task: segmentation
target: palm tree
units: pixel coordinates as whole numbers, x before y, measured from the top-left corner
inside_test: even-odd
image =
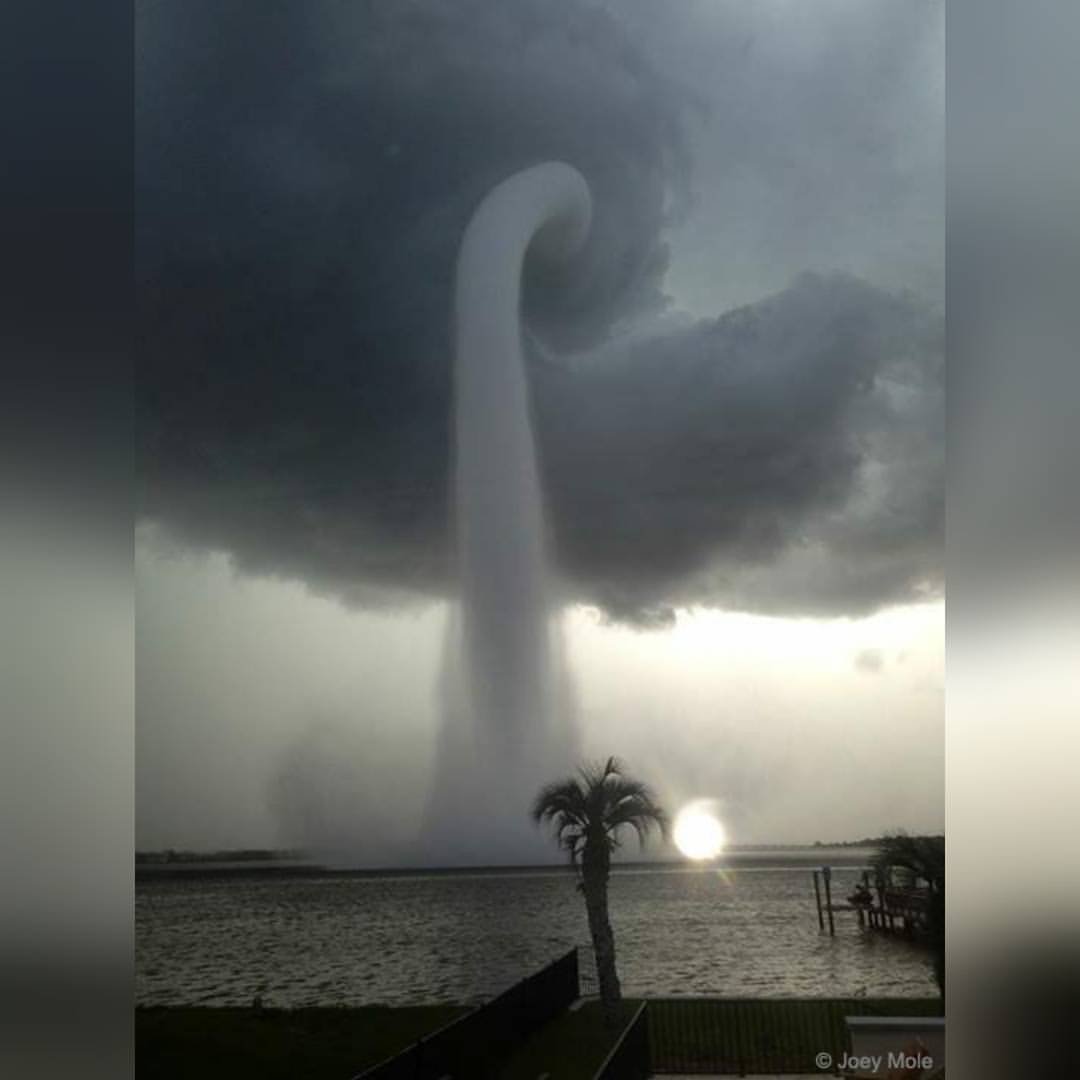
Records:
[[[652,828],[666,836],[668,819],[652,792],[644,783],[626,776],[619,761],[612,756],[606,763],[583,766],[576,777],[569,777],[546,785],[537,796],[531,809],[535,823],[549,822],[560,845],[566,849],[580,875],[579,888],[584,894],[605,1020],[610,1027],[618,1026],[621,994],[616,967],[614,938],[608,914],[608,884],[612,851],[619,846],[619,833],[626,825],[634,829],[642,846]]]
[[[943,997],[945,992],[945,836],[915,836],[900,833],[884,837],[878,843],[878,850],[874,863],[877,872],[885,881],[891,878],[893,870],[900,869],[916,880],[925,880],[928,886],[927,911],[928,940],[932,951],[934,976]]]

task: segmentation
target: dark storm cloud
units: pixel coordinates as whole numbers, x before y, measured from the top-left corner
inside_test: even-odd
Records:
[[[777,297],[595,359],[556,380],[547,366],[537,380],[541,436],[562,566],[583,594],[617,618],[663,623],[665,605],[702,603],[773,612],[855,613],[926,595],[940,583],[938,556],[942,530],[943,411],[940,322],[913,299],[892,297],[848,277],[805,275]]]
[[[696,98],[652,68],[615,21],[587,4],[528,3],[288,3],[253,18],[247,6],[203,3],[144,6],[139,14],[138,205],[141,513],[183,541],[227,550],[248,571],[292,577],[359,604],[444,592],[451,578],[447,539],[452,269],[461,232],[480,197],[501,178],[540,159],[563,159],[582,169],[594,192],[594,228],[586,252],[568,276],[548,280],[533,268],[526,285],[526,316],[546,358],[533,363],[537,422],[558,558],[575,597],[601,605],[612,618],[663,626],[673,604],[716,603],[757,610],[848,612],[916,596],[939,579],[940,351],[934,316],[847,277],[810,277],[763,304],[587,356],[627,319],[664,310],[665,230],[687,195]]]

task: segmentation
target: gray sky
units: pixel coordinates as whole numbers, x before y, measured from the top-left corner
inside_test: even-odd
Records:
[[[570,281],[528,275],[525,317],[537,349],[531,375],[557,565],[570,609],[565,632],[587,750],[624,756],[672,801],[718,798],[734,840],[809,840],[942,827],[943,175],[943,6],[937,3],[798,2],[565,5],[518,1],[501,5],[371,4],[284,4],[266,19],[210,3],[143,6],[139,19],[140,529],[138,535],[137,843],[142,847],[308,842],[316,836],[374,862],[407,858],[408,834],[430,775],[441,629],[453,587],[447,525],[450,276],[458,237],[477,199],[507,173],[547,157],[571,160],[591,182],[595,231]]]

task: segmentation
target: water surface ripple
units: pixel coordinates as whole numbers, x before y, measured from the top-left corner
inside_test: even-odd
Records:
[[[249,1004],[255,995],[276,1006],[475,1002],[491,996],[576,944],[582,949],[582,978],[587,993],[596,987],[583,902],[570,874],[540,870],[527,873],[470,873],[396,877],[182,878],[141,881],[136,889],[136,999],[138,1004]],[[853,914],[838,914],[836,938],[819,933],[809,868],[757,868],[733,870],[620,870],[611,879],[611,905],[623,990],[630,995],[820,996],[922,996],[935,994],[926,952],[902,939],[859,931]],[[842,898],[855,882],[855,870],[834,870],[834,899]]]

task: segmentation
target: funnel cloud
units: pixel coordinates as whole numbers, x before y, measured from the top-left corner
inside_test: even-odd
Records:
[[[440,832],[466,833],[480,858],[513,858],[532,837],[526,830],[529,794],[555,771],[571,769],[577,753],[566,696],[557,667],[559,632],[548,563],[544,501],[539,477],[521,337],[520,316],[521,278],[527,254],[547,262],[565,262],[580,250],[589,230],[593,210],[588,187],[578,171],[562,163],[543,163],[508,178],[485,196],[464,233],[456,274],[455,494],[461,613],[448,624],[444,678],[445,716],[428,821],[433,851],[439,851]],[[462,819],[477,789],[488,795],[466,823]],[[492,806],[505,808],[505,814],[492,814]]]
[[[701,3],[385,0],[286,0],[255,18],[248,6],[194,0],[136,5],[137,514],[139,523],[138,840],[141,847],[300,845],[369,864],[530,858],[540,840],[510,813],[462,810],[460,793],[473,787],[508,805],[578,756],[618,754],[673,800],[717,799],[731,840],[837,839],[895,827],[937,832],[940,806],[940,604],[944,590],[943,3]],[[491,217],[493,192],[529,191],[523,205]],[[572,237],[541,224],[565,208]]]

